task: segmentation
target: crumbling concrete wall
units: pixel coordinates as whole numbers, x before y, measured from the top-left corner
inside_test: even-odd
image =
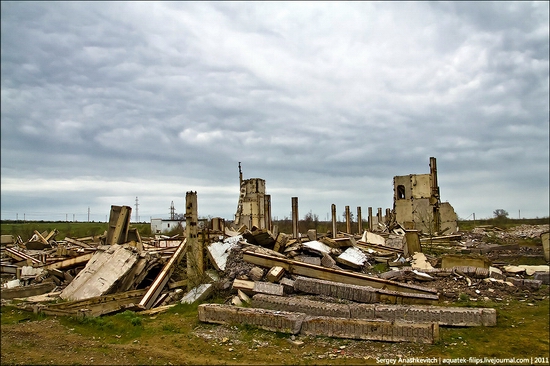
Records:
[[[267,196],[266,198],[265,179],[255,178],[243,180],[240,163],[239,162],[240,195],[234,222],[236,226],[246,225],[250,229],[254,226],[260,229],[269,229],[268,226],[269,221],[265,211],[270,211],[269,207],[270,201]]]
[[[426,234],[444,233],[449,234],[457,231],[458,222],[458,218],[452,206],[447,202],[441,202],[437,177],[436,158],[430,157],[430,174],[412,174],[404,176],[395,176],[393,181],[394,183],[394,203],[393,214],[394,220],[406,229],[419,230]]]

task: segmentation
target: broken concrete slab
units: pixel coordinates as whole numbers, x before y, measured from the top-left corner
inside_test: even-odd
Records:
[[[93,297],[104,295],[116,290],[116,284],[131,271],[132,268],[139,259],[139,255],[123,246],[115,244],[104,250],[100,250],[96,251],[88,262],[86,266],[62,292],[59,296],[65,300],[81,300]]]
[[[390,322],[382,320],[374,320],[322,317],[308,317],[303,321],[300,333],[313,336],[321,336],[354,339],[371,340],[393,342],[411,342],[432,344],[439,339],[439,325],[436,323],[420,323]]]
[[[283,287],[283,291],[285,294],[289,294],[294,292],[294,280],[287,278],[282,278],[279,282]]]
[[[404,255],[408,257],[408,256],[413,255],[413,254],[418,252],[422,252],[421,241],[420,243],[419,232],[416,230],[405,230],[405,236]]]
[[[325,253],[330,254],[331,250],[331,248],[327,245],[319,241],[314,240],[316,241],[310,241],[303,243],[302,242],[303,249],[307,250],[313,253],[317,254],[321,256]]]
[[[355,339],[376,340],[395,342],[413,342],[432,343],[439,338],[439,327],[436,323],[428,324],[419,324],[400,322],[390,322],[382,320],[371,320],[329,317],[310,317],[303,313],[253,308],[245,308],[219,304],[202,304],[198,306],[199,320],[203,322],[222,324],[243,324],[252,325],[265,330],[294,334],[300,333],[305,335],[334,337]]]
[[[243,291],[246,294],[252,295],[256,293],[262,293],[280,296],[282,296],[284,291],[283,285],[266,282],[252,281],[234,279],[232,287],[234,289]]]
[[[125,309],[134,308],[136,302],[142,297],[146,290],[142,289],[101,296],[93,297],[82,300],[64,302],[39,306],[35,306],[33,311],[38,312],[43,312],[48,315],[73,316],[80,316],[95,317],[120,311]]]
[[[202,284],[188,291],[179,302],[185,304],[190,304],[203,301],[209,298],[213,291],[213,284]]]
[[[385,245],[385,238],[382,236],[365,230],[362,236],[361,241],[365,242],[369,244]]]
[[[49,292],[53,290],[56,286],[54,282],[46,282],[27,286],[18,286],[3,288],[0,292],[0,298],[5,300],[17,298],[24,298],[44,294]],[[19,281],[20,280],[14,280]]]
[[[266,309],[305,313],[309,315],[337,317],[346,318],[350,318],[350,314],[349,305],[340,303],[333,303],[322,301],[315,301],[296,296],[290,297],[285,297],[262,294],[257,294],[252,297],[252,306]]]
[[[293,259],[301,262],[310,264],[318,266],[322,265],[321,264],[321,258],[316,256],[309,256],[303,255],[299,255],[295,257]]]
[[[525,272],[525,268],[520,267],[518,266],[510,265],[504,267],[504,271],[508,272],[506,273],[517,274]]]
[[[349,247],[340,255],[335,260],[340,263],[356,269],[361,269],[368,260],[367,256],[361,249],[354,247]]]
[[[426,257],[424,253],[417,252],[412,256],[411,267],[414,269],[424,270],[427,269],[433,269],[433,266],[428,262]]]
[[[294,334],[299,334],[302,324],[306,314],[262,309],[237,307],[228,305],[218,304],[201,304],[198,308],[198,312],[199,320],[203,322],[221,324],[243,324],[252,325],[264,330]]]
[[[548,265],[518,265],[518,267],[523,268],[525,269],[525,273],[529,276],[531,276],[536,272],[550,272],[550,266]]]
[[[441,260],[441,268],[450,268],[462,266],[484,268],[489,269],[491,263],[489,259],[485,257],[481,256],[452,255],[448,254],[443,256]]]
[[[550,273],[548,272],[535,272],[534,275],[534,279],[537,280],[541,281],[542,284],[549,285],[550,283]]]
[[[259,294],[252,297],[252,306],[270,309],[304,313],[308,315],[360,319],[396,321],[403,321],[425,323],[435,322],[442,326],[470,327],[475,326],[495,326],[497,321],[497,314],[495,309],[489,308],[473,308],[415,305],[400,305],[341,303],[305,299],[297,296],[291,297],[282,297]]]
[[[336,298],[349,300],[366,303],[371,303],[378,302],[380,298],[375,288],[364,286],[352,285],[329,281],[308,278],[299,276],[295,281],[294,286],[294,290],[313,294],[330,296]]]
[[[219,271],[225,271],[228,256],[232,248],[238,244],[239,238],[242,238],[242,236],[238,235],[237,236],[231,237],[227,239],[222,242],[215,242],[207,246],[207,253],[214,267]]]
[[[442,326],[472,327],[473,326],[496,326],[497,322],[497,314],[495,309],[489,308],[473,308],[451,307],[431,306],[413,305],[415,306],[399,305],[394,305],[374,304],[374,309],[375,317],[381,319],[392,321],[431,322],[435,322]],[[350,312],[353,318],[356,314],[356,309],[360,306],[350,306]],[[364,311],[359,312],[364,314]]]

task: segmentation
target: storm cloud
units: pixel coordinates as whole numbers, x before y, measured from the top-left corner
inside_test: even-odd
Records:
[[[502,207],[514,217],[541,217],[549,215],[549,3],[543,2],[67,2],[1,2],[1,219],[84,219],[104,220],[112,204],[134,206],[138,196],[140,220],[168,216],[171,201],[183,213],[186,191],[197,191],[200,216],[234,217],[238,199],[238,162],[242,162],[244,178],[264,178],[276,218],[290,217],[291,197],[299,196],[300,216],[311,211],[324,220],[334,203],[342,213],[345,206],[393,207],[392,176],[429,173],[429,156],[436,156],[442,200],[451,202],[460,217],[491,217],[494,210]]]

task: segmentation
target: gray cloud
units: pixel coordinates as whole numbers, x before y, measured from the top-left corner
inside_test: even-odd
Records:
[[[168,215],[170,200],[183,208],[186,190],[198,191],[200,214],[232,218],[238,198],[237,162],[242,161],[245,177],[266,178],[275,217],[290,215],[290,197],[299,196],[302,215],[311,210],[323,218],[332,205],[392,207],[392,176],[428,172],[428,157],[437,156],[442,198],[452,203],[460,216],[490,217],[494,208],[521,209],[525,216],[548,216],[549,134],[549,37],[548,2],[338,3],[250,3],[212,2],[138,3],[2,2],[1,29],[1,134],[2,218],[13,218],[24,211],[59,215],[91,206],[101,220],[111,204],[133,205],[137,195],[143,217]]]

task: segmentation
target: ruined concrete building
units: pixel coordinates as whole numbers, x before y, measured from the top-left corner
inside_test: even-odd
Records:
[[[449,234],[457,231],[457,216],[452,206],[447,202],[441,202],[437,176],[436,158],[430,157],[430,174],[412,174],[404,176],[395,176],[393,180],[394,186],[394,203],[393,212],[394,220],[406,229],[419,230],[426,234]]]
[[[241,168],[241,163],[239,163],[240,196],[234,222],[236,226],[246,225],[250,229],[255,226],[260,229],[271,229],[271,196],[265,194],[265,179],[255,178],[243,180]]]

